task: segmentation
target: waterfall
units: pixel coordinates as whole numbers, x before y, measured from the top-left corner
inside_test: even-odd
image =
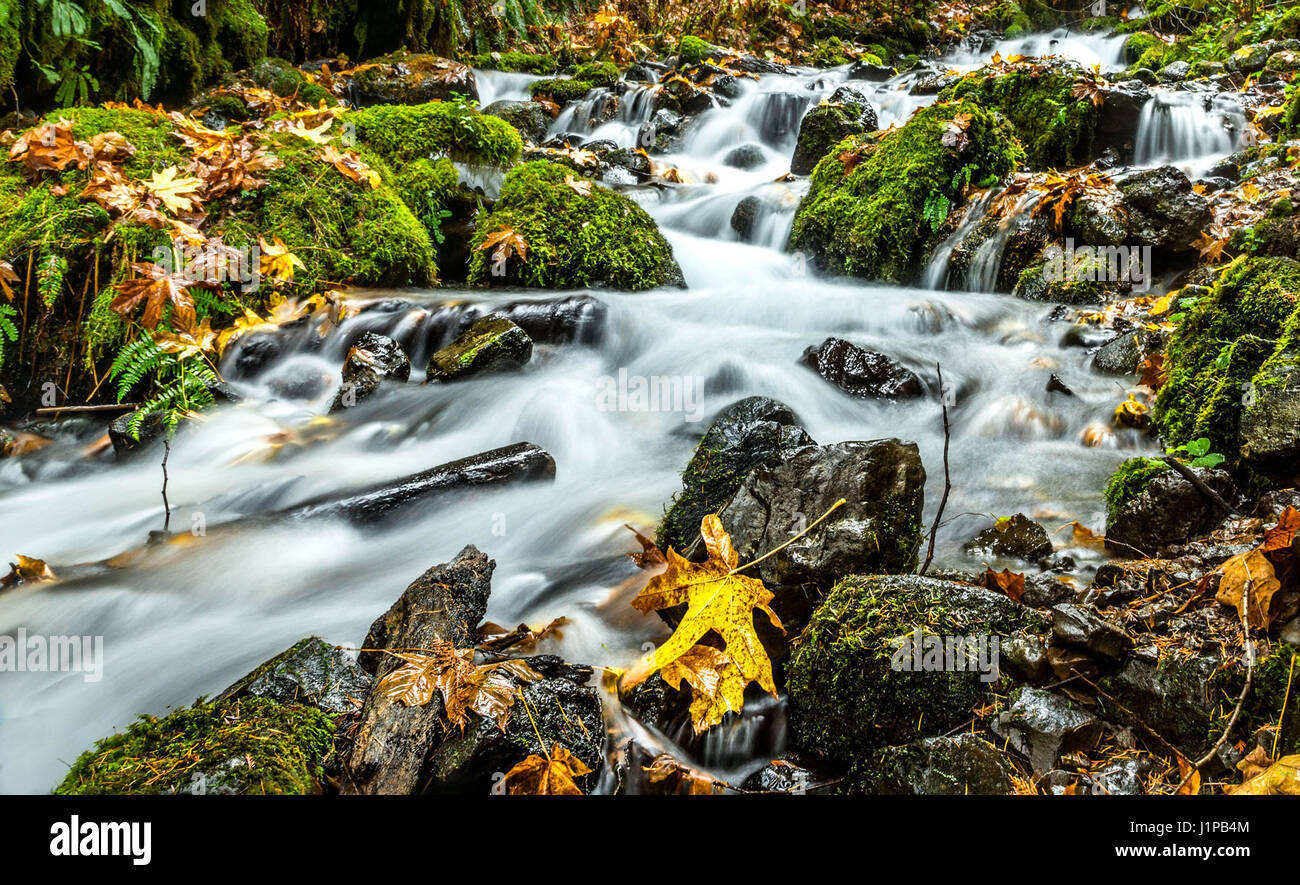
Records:
[[[1183,167],[1191,176],[1238,148],[1245,125],[1244,114],[1239,104],[1225,96],[1213,96],[1194,92],[1159,89],[1144,106],[1139,121],[1135,145],[1135,165],[1142,166],[1171,164]]]

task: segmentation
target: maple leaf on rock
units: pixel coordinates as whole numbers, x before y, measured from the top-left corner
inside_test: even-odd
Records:
[[[755,681],[773,696],[777,694],[770,660],[754,628],[754,609],[765,613],[774,627],[784,632],[783,624],[769,605],[774,596],[759,580],[738,573],[738,555],[717,514],[709,514],[701,521],[701,533],[709,558],[703,563],[690,562],[670,548],[666,553],[667,565],[665,571],[653,577],[632,603],[642,614],[686,604],[687,610],[673,635],[656,649],[648,672],[635,674],[628,683],[633,685],[682,657],[712,630],[724,641],[726,654],[736,667],[745,683]]]
[[[582,795],[582,791],[575,782],[576,778],[590,773],[591,769],[569,751],[557,743],[553,743],[549,758],[536,755],[529,756],[506,773],[503,783],[508,795]]]
[[[110,303],[110,308],[124,315],[129,313],[143,301],[146,307],[140,322],[149,329],[155,328],[161,319],[164,306],[169,302],[173,305],[172,323],[177,329],[188,330],[195,322],[195,305],[187,290],[197,284],[176,273],[170,273],[160,265],[148,262],[136,262],[131,267],[142,276],[121,281],[116,285],[120,294]]]
[[[713,647],[697,645],[661,669],[660,676],[671,687],[680,691],[682,679],[691,686],[692,699],[689,710],[694,730],[698,734],[721,722],[728,712],[742,712],[745,688],[748,682],[733,661],[723,652]]]

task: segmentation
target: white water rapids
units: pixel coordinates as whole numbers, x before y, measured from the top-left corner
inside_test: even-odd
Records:
[[[88,683],[79,672],[0,674],[0,792],[49,791],[79,752],[144,713],[159,714],[215,692],[307,634],[355,648],[370,625],[422,571],[473,543],[497,561],[488,618],[504,625],[571,619],[554,651],[577,663],[624,666],[665,629],[625,605],[596,608],[635,569],[621,554],[636,547],[623,522],[650,529],[680,484],[680,474],[713,413],[744,396],[761,393],[791,405],[818,443],[894,436],[918,442],[928,474],[927,524],[943,487],[941,406],[934,398],[896,404],[851,399],[796,361],[804,349],[834,335],[890,355],[932,380],[938,363],[957,396],[950,412],[953,491],[940,535],[939,565],[982,568],[959,547],[993,516],[1024,512],[1053,529],[1073,519],[1102,529],[1101,490],[1114,465],[1141,441],[1125,431],[1095,449],[1078,441],[1087,424],[1107,421],[1126,383],[1092,373],[1085,349],[1060,346],[1065,327],[1046,321],[1052,307],[1003,296],[824,281],[807,274],[782,248],[805,181],[775,182],[788,168],[800,114],[845,81],[840,70],[762,77],[728,107],[708,111],[670,162],[697,184],[629,191],[661,223],[690,287],[635,294],[593,292],[609,309],[599,345],[539,346],[526,370],[445,386],[409,385],[344,412],[333,429],[319,425],[337,386],[348,326],[316,352],[298,351],[240,389],[247,400],[212,412],[176,437],[168,466],[173,530],[187,531],[198,512],[210,527],[241,513],[278,509],[316,495],[393,479],[518,440],[540,444],[558,464],[555,483],[498,488],[471,501],[446,498],[376,532],[320,522],[213,535],[193,544],[159,548],[133,565],[88,582],[25,587],[0,595],[0,632],[104,637],[103,679]],[[0,553],[41,557],[54,567],[103,559],[140,546],[150,530],[162,528],[160,448],[121,465],[78,462],[72,443],[47,447],[38,461],[0,461]],[[703,421],[690,423],[681,412],[603,411],[598,400],[598,378],[629,375],[704,378]],[[869,93],[882,127],[901,122],[930,97],[912,96],[906,76],[881,84],[854,83]],[[728,223],[737,201],[752,193],[765,199],[755,244],[740,243]],[[1119,55],[1106,40],[1058,36],[1057,51],[1114,69]],[[521,293],[444,290],[379,294],[425,302],[517,300]],[[758,742],[742,727],[729,756],[699,760],[727,765],[779,749],[779,727]],[[529,76],[479,72],[484,101],[524,97]],[[631,147],[648,108],[589,133]],[[746,172],[723,165],[722,157],[741,144],[760,144],[767,162]],[[270,439],[286,434],[322,439],[271,451]],[[1077,394],[1072,399],[1045,391],[1053,371]],[[1098,554],[1067,547],[1068,530],[1053,540],[1082,564]],[[1004,56],[1027,48],[1016,41],[998,46]]]

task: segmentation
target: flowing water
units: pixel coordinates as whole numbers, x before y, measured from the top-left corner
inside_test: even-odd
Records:
[[[217,409],[176,437],[168,464],[172,528],[184,531],[200,519],[208,526],[413,473],[460,457],[523,440],[545,447],[558,464],[555,484],[505,487],[467,499],[445,499],[372,530],[318,521],[215,532],[191,544],[159,546],[118,571],[79,581],[22,588],[0,596],[0,633],[103,636],[105,658],[100,682],[76,673],[7,673],[0,685],[0,791],[47,791],[81,750],[145,712],[157,714],[211,694],[307,634],[355,647],[373,620],[424,570],[474,543],[497,561],[488,618],[506,625],[570,619],[555,650],[576,663],[625,665],[666,632],[656,616],[641,617],[612,591],[636,572],[623,553],[635,546],[623,522],[650,528],[680,484],[680,474],[711,415],[744,395],[763,394],[791,404],[818,443],[893,436],[917,441],[929,475],[926,520],[932,519],[943,483],[941,407],[935,398],[894,405],[849,398],[796,361],[804,349],[834,335],[896,358],[933,383],[939,363],[952,392],[952,494],[939,535],[938,564],[979,568],[960,546],[993,516],[1023,511],[1053,528],[1073,519],[1102,528],[1101,490],[1114,464],[1141,441],[1122,432],[1093,449],[1078,440],[1089,423],[1107,421],[1124,384],[1092,373],[1085,350],[1061,345],[1062,327],[1047,320],[1052,308],[990,293],[943,291],[943,272],[932,269],[925,289],[818,279],[782,249],[805,181],[777,181],[787,170],[800,115],[844,81],[839,70],[763,77],[729,105],[706,113],[668,161],[693,184],[626,190],[656,218],[675,250],[690,288],[634,293],[593,292],[608,308],[602,334],[594,343],[538,347],[527,370],[445,386],[406,385],[324,422],[348,342],[364,329],[381,329],[407,346],[418,373],[433,346],[430,318],[445,301],[517,301],[522,293],[442,290],[367,294],[391,300],[348,321],[321,345],[310,336],[259,375],[245,379],[225,364],[245,402]],[[0,465],[0,553],[39,556],[59,570],[138,548],[162,522],[160,450],[112,467],[80,460],[71,440]],[[782,749],[783,704],[773,701],[710,737],[692,758],[725,776],[738,776]],[[620,374],[699,380],[700,400],[681,412],[605,410],[599,380]],[[885,127],[932,98],[910,95],[908,76],[865,85]],[[611,121],[586,134],[633,146],[650,104],[634,90]],[[485,101],[524,97],[530,76],[480,73]],[[752,194],[762,203],[753,242],[741,242],[728,222],[736,202]],[[762,147],[764,162],[744,171],[722,163],[729,151],[747,143]],[[1103,40],[1058,39],[1056,51],[1075,50],[1084,62],[1109,49]],[[675,736],[653,735],[613,709],[613,724],[655,747]],[[579,106],[556,121],[553,132],[574,131],[589,110]],[[1076,393],[1070,398],[1045,391],[1053,371]],[[1098,554],[1056,543],[1085,567]]]

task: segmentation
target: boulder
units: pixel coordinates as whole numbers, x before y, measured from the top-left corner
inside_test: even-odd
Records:
[[[1129,215],[1128,232],[1140,244],[1184,253],[1193,249],[1193,244],[1213,220],[1213,212],[1208,201],[1193,190],[1193,185],[1184,173],[1176,167],[1168,165],[1136,173],[1119,183]]]
[[[1134,648],[1134,640],[1121,626],[1103,617],[1091,608],[1071,603],[1060,603],[1051,608],[1053,642],[1063,645],[1081,648],[1093,655],[1117,661],[1123,659]]]
[[[799,361],[852,397],[877,399],[907,399],[923,396],[925,389],[920,377],[900,363],[883,354],[866,350],[842,339],[832,337],[825,340],[821,345],[807,347]]]
[[[893,439],[871,441],[805,446],[784,455],[778,463],[758,465],[751,471],[719,515],[742,562],[753,560],[781,546],[827,511],[841,498],[847,501],[810,532],[748,570],[776,594],[772,607],[791,630],[804,621],[819,592],[829,589],[843,574],[906,573],[915,569],[921,544],[925,473],[916,444]],[[691,557],[702,555],[702,543],[696,542]]]
[[[1098,718],[1064,697],[1034,687],[1022,687],[1012,693],[1010,706],[998,715],[994,727],[995,733],[1004,738],[1012,748],[1028,759],[1036,772],[1044,773],[1052,770],[1061,754],[1093,749],[1101,738],[1104,727]]]
[[[967,542],[964,549],[983,555],[1020,558],[1029,561],[1034,561],[1050,555],[1054,548],[1046,531],[1041,525],[1022,514],[1018,514],[998,521]]]
[[[701,521],[705,515],[719,511],[753,469],[760,465],[778,463],[782,455],[814,442],[800,425],[797,417],[789,407],[772,399],[755,396],[733,403],[721,411],[703,436],[682,476],[683,488],[673,499],[659,527],[657,541],[662,550],[671,547],[680,552],[689,548],[698,536]]]
[[[1043,615],[998,593],[966,584],[912,575],[877,575],[844,577],[819,606],[794,646],[787,672],[793,746],[846,767],[858,762],[876,749],[942,735],[965,724],[991,685],[973,660],[958,670],[959,655],[954,653],[952,662],[923,660],[921,671],[914,669],[909,639],[920,629],[925,637],[985,636],[987,648],[992,649],[991,635],[1004,638],[1047,630]]]
[[[752,169],[762,165],[766,160],[766,155],[761,145],[751,144],[745,144],[737,147],[728,152],[722,161],[725,165],[744,170]]]
[[[1208,500],[1187,480],[1172,469],[1157,472],[1140,493],[1123,505],[1113,518],[1109,518],[1106,531],[1106,547],[1114,554],[1127,557],[1159,555],[1164,548],[1183,543],[1211,530],[1227,515]],[[1197,476],[1228,503],[1236,506],[1243,500],[1230,475],[1222,469],[1191,468]]]
[[[1284,485],[1300,484],[1300,348],[1293,346],[1289,349],[1280,348],[1265,363],[1252,382],[1253,396],[1242,413],[1241,424],[1241,458],[1246,465]]]
[[[494,313],[473,322],[471,326],[450,344],[434,353],[430,358],[427,373],[427,383],[445,383],[487,373],[505,371],[520,368],[531,360],[533,340],[517,325],[503,315]]]
[[[372,332],[364,332],[351,346],[346,355],[342,371],[342,383],[330,407],[332,413],[355,405],[377,391],[383,381],[388,380],[403,383],[409,380],[411,365],[405,351],[391,338]]]
[[[756,196],[751,195],[744,198],[737,204],[730,218],[730,227],[737,233],[738,239],[742,242],[751,242],[754,224],[762,207],[761,200]]]
[[[849,792],[877,795],[1005,795],[1013,792],[1011,779],[1015,773],[997,748],[974,734],[964,733],[953,737],[943,736],[923,739],[906,745],[885,748],[854,769],[849,786]]]
[[[307,637],[271,659],[227,688],[214,699],[214,703],[248,697],[264,698],[282,704],[300,704],[312,706],[332,715],[347,714],[358,708],[370,691],[371,679],[352,656],[316,637]]]
[[[871,63],[865,60],[859,60],[852,63],[846,73],[846,79],[871,82],[883,82],[892,78],[895,73],[894,69],[888,65]]]
[[[500,118],[516,128],[524,138],[537,145],[544,141],[552,118],[541,103],[532,101],[501,100],[492,103],[483,109],[482,113]]]
[[[1118,376],[1130,375],[1136,372],[1142,357],[1138,331],[1134,330],[1118,336],[1102,346],[1093,357],[1093,368],[1102,374]]]
[[[811,109],[803,118],[800,124],[798,139],[791,163],[791,172],[797,175],[808,175],[820,159],[836,145],[848,136],[875,131],[877,124],[876,114],[863,95],[850,87],[839,87],[829,100]]]
[[[373,61],[350,78],[350,96],[357,106],[382,105],[418,105],[436,101],[451,101],[454,93],[477,101],[478,90],[472,69],[458,62],[427,54],[397,54]]]

